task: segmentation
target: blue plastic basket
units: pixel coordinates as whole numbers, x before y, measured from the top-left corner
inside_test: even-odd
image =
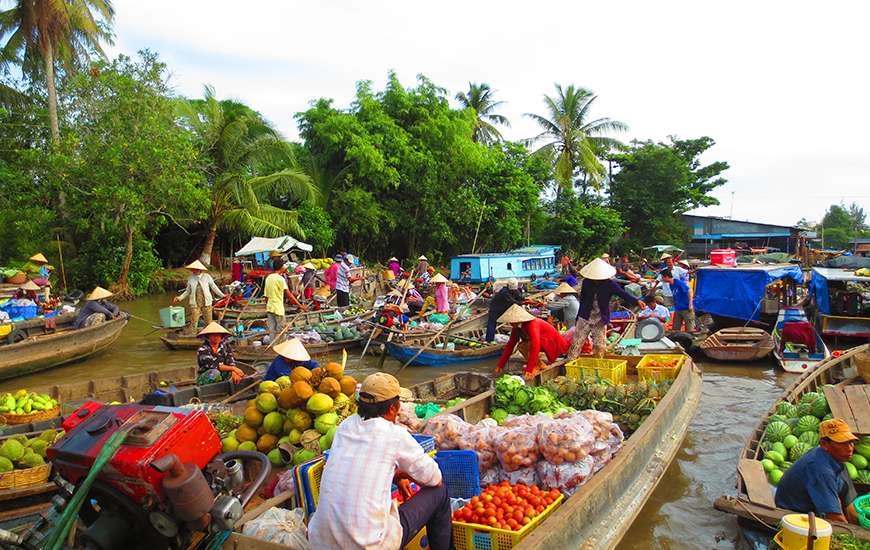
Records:
[[[865,528],[870,528],[870,494],[856,498],[854,505],[859,517],[859,524]]]
[[[412,434],[412,436],[421,446],[426,453],[431,453],[435,451],[435,441],[434,437],[422,434]],[[328,449],[324,453],[324,459],[328,460],[330,452]]]
[[[453,450],[451,451],[438,451],[435,456],[435,460],[441,471],[450,498],[469,498],[479,495],[481,491],[480,484],[478,457],[475,451],[467,450]]]
[[[7,306],[6,311],[11,319],[19,319],[28,320],[37,317],[38,313],[38,308],[35,304],[30,306]]]

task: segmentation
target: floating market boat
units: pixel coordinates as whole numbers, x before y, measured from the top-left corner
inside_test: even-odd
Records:
[[[712,359],[723,361],[752,361],[764,358],[775,348],[772,336],[762,329],[751,327],[735,327],[720,330],[706,338],[699,346],[705,355]]]
[[[82,359],[102,351],[114,343],[127,323],[126,316],[98,324],[77,329],[72,328],[72,321],[52,328],[44,328],[39,334],[32,330],[25,339],[16,343],[0,346],[0,379],[11,378],[55,367]]]
[[[821,362],[816,369],[807,372],[786,389],[781,398],[762,418],[750,435],[738,458],[736,496],[721,496],[714,503],[715,509],[737,516],[742,524],[752,529],[772,533],[770,526],[777,526],[784,515],[795,512],[775,507],[773,487],[769,484],[761,462],[764,455],[762,440],[773,415],[777,414],[777,406],[783,401],[795,406],[801,403],[801,398],[810,392],[823,393],[831,410],[832,416],[844,419],[854,433],[865,436],[870,433],[870,415],[865,414],[870,408],[870,395],[866,391],[870,386],[870,343],[853,348],[838,357],[830,357]],[[866,541],[870,541],[870,530],[856,525],[828,521],[832,524],[834,532],[845,533]],[[870,491],[870,485],[855,483],[859,494]]]
[[[775,346],[773,352],[780,365],[786,372],[801,373],[814,369],[819,362],[829,357],[830,353],[823,339],[808,320],[803,310],[798,307],[789,307],[781,309],[772,335]]]
[[[864,297],[870,288],[870,276],[855,275],[855,270],[815,267],[811,271],[810,293],[817,310],[815,317],[816,324],[823,336],[832,337],[866,338],[870,337],[870,303]]]
[[[343,349],[348,350],[361,347],[368,337],[367,333],[358,337],[328,342],[324,341],[304,344],[306,351],[314,358],[332,353],[341,351]],[[272,361],[277,355],[269,345],[253,345],[243,341],[234,345],[234,357],[239,360],[254,363],[262,361]]]
[[[459,331],[451,331],[449,335],[442,335],[437,337],[430,343],[432,337],[421,337],[405,338],[400,342],[386,342],[386,348],[388,353],[403,364],[416,356],[411,365],[424,366],[444,366],[462,363],[472,363],[494,358],[500,356],[506,344],[484,341],[486,328],[476,328]],[[428,344],[424,352],[417,353]]]

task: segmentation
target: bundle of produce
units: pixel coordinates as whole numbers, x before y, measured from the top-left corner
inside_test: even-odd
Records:
[[[359,339],[361,336],[359,331],[353,324],[349,323],[338,325],[327,325],[322,323],[313,326],[313,330],[318,334],[321,341],[329,342],[338,341],[342,341],[354,339]]]
[[[473,430],[473,426],[453,414],[436,415],[428,420],[423,430],[424,434],[433,436],[435,439],[436,447],[440,450],[451,450],[460,449],[463,439],[466,438],[470,430]]]
[[[326,269],[334,263],[334,259],[330,258],[313,258],[302,261],[302,263],[310,263],[318,270]]]
[[[558,399],[556,393],[548,387],[528,387],[520,377],[512,375],[505,375],[495,380],[495,392],[494,401],[496,406],[491,413],[491,417],[502,423],[508,414],[517,415],[542,413],[551,415],[574,410]]]
[[[591,423],[582,415],[578,414],[556,419],[551,422],[543,422],[538,425],[537,440],[538,448],[544,459],[554,465],[560,465],[564,463],[572,463],[582,460],[588,456],[596,437]]]
[[[426,420],[440,413],[444,409],[439,405],[433,402],[429,402],[424,404],[417,404],[415,408],[415,413],[417,417],[421,419]]]
[[[397,418],[397,423],[402,425],[412,433],[420,433],[423,429],[427,421],[417,416],[415,403],[403,402],[400,405],[400,409]]]
[[[257,450],[267,454],[275,466],[284,466],[291,458],[295,465],[311,459],[330,448],[338,424],[357,410],[354,398],[357,383],[353,377],[344,375],[342,366],[337,363],[329,363],[324,367],[311,370],[304,367],[294,368],[290,375],[260,383],[258,396],[249,402],[243,417],[243,423],[222,440],[224,452],[235,450]]]
[[[534,468],[540,458],[537,437],[539,426],[542,421],[538,420],[538,422],[521,424],[502,429],[495,439],[495,451],[504,472],[513,472],[525,468]]]
[[[209,413],[208,415],[222,439],[227,437],[243,423],[244,418],[225,411],[219,411],[221,412]]]
[[[471,450],[475,451],[478,457],[479,472],[484,473],[489,470],[498,465],[498,461],[494,445],[495,441],[500,435],[501,431],[498,426],[490,424],[491,419],[483,419],[471,429],[460,442],[460,448],[466,450]]]
[[[11,416],[29,414],[37,412],[48,411],[58,407],[59,402],[47,394],[40,394],[21,389],[13,393],[4,393],[0,398],[0,414]]]
[[[20,470],[32,468],[45,464],[46,451],[53,443],[64,435],[64,431],[57,431],[49,429],[36,436],[29,439],[23,435],[19,435],[8,438],[0,446],[0,473],[10,472],[15,469]]]
[[[490,485],[478,496],[472,497],[469,503],[455,511],[452,517],[454,521],[513,531],[518,531],[560,499],[561,494],[558,490],[543,491],[537,485],[514,484],[504,481],[496,485]]]

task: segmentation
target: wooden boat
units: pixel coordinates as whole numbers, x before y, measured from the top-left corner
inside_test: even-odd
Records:
[[[416,356],[411,365],[436,366],[444,366],[462,363],[472,363],[498,357],[505,347],[505,343],[485,342],[485,327],[452,332],[448,335],[438,336],[425,351],[417,355],[417,351],[431,341],[431,337],[424,337],[404,338],[401,343],[395,342],[386,342],[386,348],[388,353],[400,362],[404,363]],[[448,343],[455,345],[454,349],[448,349]]]
[[[765,357],[775,348],[772,336],[762,329],[751,327],[736,327],[722,329],[706,338],[699,346],[705,355],[712,359],[723,361],[754,361]]]
[[[56,325],[65,325],[74,322],[77,315],[76,311],[61,313],[53,317],[46,317],[42,316],[24,321],[13,323],[12,330],[17,331],[22,331],[25,336],[29,336],[43,333],[47,323]]]
[[[823,360],[831,355],[824,341],[813,325],[809,322],[802,308],[796,307],[788,307],[780,310],[772,335],[775,346],[773,352],[783,370],[794,373],[802,373],[815,368]],[[782,331],[784,323],[802,323],[806,330],[811,332],[815,342],[815,350],[809,349],[805,346],[783,341]]]
[[[834,416],[846,420],[854,433],[866,435],[870,433],[870,414],[854,414],[858,411],[867,411],[870,406],[868,395],[865,391],[870,385],[870,343],[853,348],[838,357],[830,357],[821,362],[816,369],[808,371],[785,390],[780,400],[795,404],[799,403],[802,396],[809,391],[824,393]],[[794,512],[775,507],[772,487],[768,483],[760,461],[763,457],[761,441],[770,418],[776,411],[775,404],[763,417],[749,436],[738,458],[737,496],[722,496],[715,501],[714,506],[718,510],[738,516],[741,522],[761,531],[770,531],[765,525],[776,526],[784,515]],[[859,526],[832,522],[834,531],[849,534],[860,539],[870,541],[870,530]],[[867,492],[868,486],[855,485],[860,494]],[[863,371],[864,385],[858,375]],[[834,387],[823,387],[831,383]]]
[[[55,367],[81,359],[102,351],[114,343],[127,323],[126,316],[99,324],[78,329],[72,328],[72,322],[50,330],[43,330],[43,334],[35,334],[18,343],[0,346],[0,379],[5,379]]]
[[[316,359],[317,357],[340,351],[343,349],[349,350],[361,347],[368,338],[367,334],[358,338],[348,339],[330,342],[322,342],[309,344],[305,344],[305,348],[312,357]],[[234,350],[234,357],[238,360],[253,363],[273,360],[277,355],[269,345],[254,345],[247,343],[239,343],[233,346]]]

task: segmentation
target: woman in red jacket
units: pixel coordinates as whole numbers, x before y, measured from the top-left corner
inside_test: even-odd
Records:
[[[571,342],[570,332],[563,336],[555,327],[546,321],[533,316],[519,305],[514,304],[503,314],[498,319],[498,323],[510,323],[513,328],[509,339],[496,367],[496,373],[500,373],[513,353],[516,346],[527,362],[523,377],[533,378],[541,368],[545,367],[539,357],[540,352],[545,352],[549,363],[553,363],[562,355],[567,352]]]

